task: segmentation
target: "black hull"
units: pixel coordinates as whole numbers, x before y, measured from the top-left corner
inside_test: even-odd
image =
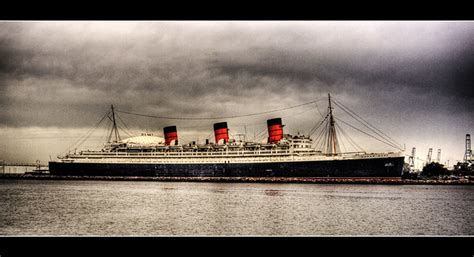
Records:
[[[123,164],[101,163],[73,163],[49,162],[49,170],[51,175],[69,176],[151,176],[174,177],[401,177],[404,161],[404,157],[396,157],[392,158],[361,159],[345,160],[319,161],[289,162],[257,163],[230,163],[208,164]]]

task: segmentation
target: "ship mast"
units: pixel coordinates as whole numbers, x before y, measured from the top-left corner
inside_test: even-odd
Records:
[[[339,153],[340,151],[336,133],[334,117],[333,118],[332,110],[333,108],[331,104],[331,97],[329,92],[328,95],[328,99],[329,103],[328,107],[329,119],[329,125],[327,141],[326,148],[326,153],[329,155],[335,155]]]
[[[113,134],[114,132],[115,138],[114,142],[118,142],[120,141],[120,137],[116,122],[114,109],[113,105],[111,105],[111,109],[112,117],[113,126],[109,136],[109,141],[108,139],[109,143],[112,136],[112,132]]]

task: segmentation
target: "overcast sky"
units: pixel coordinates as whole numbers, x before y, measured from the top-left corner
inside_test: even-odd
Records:
[[[407,148],[407,154],[416,146],[418,158],[425,159],[429,147],[433,147],[434,157],[438,148],[442,148],[442,162],[462,160],[465,134],[473,132],[474,23],[470,22],[266,22],[259,21],[239,22],[189,22],[0,22],[0,158],[9,161],[33,161],[39,158],[44,162],[65,150],[97,123],[112,104],[119,110],[154,115],[184,117],[206,117],[229,116],[277,109],[326,98],[329,93]],[[314,105],[243,119],[227,119],[233,134],[243,133],[244,124],[250,137],[264,129],[266,118],[282,117],[288,133],[308,132],[317,121],[319,115]],[[134,134],[147,130],[160,135],[163,126],[178,125],[179,132],[188,140],[203,139],[212,133],[212,123],[224,120],[191,122],[187,121],[148,119],[121,113],[120,117]],[[368,150],[389,150],[347,128]],[[317,107],[322,111],[328,106],[326,100],[320,100]],[[100,132],[96,139],[104,139]]]

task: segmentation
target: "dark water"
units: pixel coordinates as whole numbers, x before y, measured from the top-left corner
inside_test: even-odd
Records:
[[[202,183],[98,181],[48,181],[0,180],[0,234],[5,235],[474,235],[474,186],[381,185],[328,185],[304,184]]]

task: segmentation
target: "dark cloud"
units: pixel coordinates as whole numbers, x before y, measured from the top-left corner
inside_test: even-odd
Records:
[[[474,97],[474,89],[473,91],[474,83],[474,42],[469,50],[464,53],[459,57],[459,61],[452,63],[449,76],[450,82],[452,86],[446,85],[447,93],[451,95],[460,96],[466,96],[472,100]]]
[[[359,87],[377,88],[377,90],[393,90],[401,88],[407,88],[415,94],[425,94],[434,91],[439,94],[447,94],[453,96],[473,99],[473,90],[469,90],[472,85],[474,53],[474,43],[463,49],[455,49],[460,53],[455,53],[450,56],[412,56],[402,59],[392,59],[388,56],[375,56],[353,61],[352,55],[342,59],[337,56],[323,57],[316,53],[300,52],[284,49],[260,51],[250,59],[236,61],[233,57],[221,56],[212,61],[212,67],[221,73],[233,78],[237,78],[246,75],[257,77],[271,77],[298,82],[297,84],[305,87],[309,84],[325,88],[330,87],[334,92],[347,90],[347,81]]]

